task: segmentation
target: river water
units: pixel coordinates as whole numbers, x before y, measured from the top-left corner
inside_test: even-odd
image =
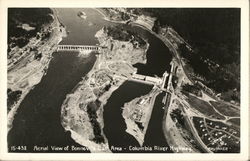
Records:
[[[137,33],[143,38],[148,41],[148,42],[150,45],[147,51],[147,63],[145,64],[140,64],[140,63],[133,65],[138,69],[137,73],[150,76],[157,76],[162,77],[163,73],[167,70],[169,73],[170,69],[170,61],[172,60],[172,56],[169,50],[161,40],[156,37],[148,31],[141,28],[142,27],[134,26],[126,26],[126,28],[133,31]]]
[[[121,107],[125,104],[123,103],[128,102],[137,97],[139,97],[148,93],[149,93],[152,88],[152,86],[136,82],[128,81],[126,81],[115,91],[112,94],[104,108],[104,132],[109,142],[110,149],[114,152],[120,152],[116,150],[112,150],[111,146],[118,147],[123,149],[123,152],[133,152],[129,150],[129,146],[135,146],[139,147],[139,143],[129,134],[125,132],[126,128],[126,124],[122,116],[122,111]]]
[[[85,75],[90,71],[96,59],[95,55],[91,55],[87,58],[79,58],[77,53],[59,52],[61,53],[53,53],[53,58],[49,66],[47,73],[42,79],[40,83],[32,90],[29,93],[21,103],[13,122],[13,127],[8,134],[8,147],[10,152],[13,152],[10,147],[22,145],[27,145],[27,151],[23,151],[19,150],[14,152],[41,152],[34,150],[34,146],[73,146],[83,147],[70,138],[70,133],[65,131],[61,125],[60,116],[61,106],[66,96],[82,78]],[[109,141],[110,146],[113,145],[125,148],[129,145],[137,146],[139,145],[134,138],[125,132],[126,126],[121,114],[123,104],[134,98],[148,93],[153,86],[132,82],[126,82],[112,94],[104,108],[104,119],[105,125],[104,130],[105,134]],[[75,45],[79,44],[94,45],[98,43],[97,39],[93,35],[105,25],[116,25],[102,19],[101,15],[96,10],[90,9],[66,9],[57,9],[60,21],[65,25],[68,32],[68,36],[62,40],[61,44],[70,44]],[[147,65],[139,64],[135,65],[140,73],[148,75],[154,75],[161,76],[165,70],[169,70],[169,63],[171,60],[171,56],[168,50],[161,41],[147,31],[137,27],[131,27],[132,30],[137,30],[139,34],[148,40],[150,46],[147,55]],[[162,122],[163,112],[161,108],[161,95],[157,96],[155,105],[145,139],[145,146],[152,145],[167,146],[164,136],[158,134],[162,134]],[[86,21],[76,15],[80,11],[84,11],[87,15]],[[86,150],[76,151],[79,152],[89,152]],[[128,152],[128,149],[125,149],[121,152]],[[56,152],[48,150],[42,152]],[[62,151],[65,152],[73,152],[71,151]]]
[[[164,108],[163,110],[164,105],[162,102],[163,99],[166,94],[165,92],[161,92],[156,98],[152,113],[150,121],[148,127],[147,132],[144,139],[144,143],[143,146],[148,146],[152,147],[156,146],[160,147],[161,148],[156,148],[154,148],[151,152],[155,153],[159,153],[172,152],[169,148],[168,144],[165,138],[162,128],[163,127],[162,124],[164,112]],[[167,149],[166,151],[159,149],[167,147]],[[142,152],[144,152],[143,150]]]
[[[73,141],[68,133],[66,133],[61,125],[60,115],[62,102],[66,98],[66,94],[68,94],[81,79],[92,67],[96,59],[97,58],[93,55],[86,59],[81,59],[77,57],[78,53],[71,53],[64,52],[60,53],[54,53],[53,56],[54,57],[51,62],[46,75],[42,79],[40,83],[32,90],[28,94],[22,102],[18,110],[14,120],[12,129],[9,131],[8,138],[9,147],[14,146],[22,145],[26,145],[28,149],[27,150],[29,153],[34,151],[33,147],[36,145],[39,146],[53,145],[51,146],[64,146],[71,145],[80,146]],[[50,150],[46,151],[41,152],[50,152]]]

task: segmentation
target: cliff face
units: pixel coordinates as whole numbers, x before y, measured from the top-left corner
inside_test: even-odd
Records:
[[[87,146],[91,152],[110,152],[107,140],[102,130],[104,126],[103,119],[103,107],[114,90],[115,90],[126,80],[130,77],[133,72],[136,72],[136,68],[131,65],[138,63],[145,63],[146,59],[146,54],[145,49],[135,48],[131,42],[115,40],[110,36],[109,37],[103,29],[97,32],[96,37],[98,38],[100,45],[104,47],[97,56],[97,59],[94,66],[90,72],[84,77],[82,81],[78,83],[77,88],[68,95],[62,106],[61,118],[62,124],[65,130],[71,131],[71,135],[74,140],[84,146]]]

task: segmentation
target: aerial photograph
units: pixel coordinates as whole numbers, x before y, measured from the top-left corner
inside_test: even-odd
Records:
[[[8,153],[240,153],[241,137],[240,94],[241,12],[241,8],[8,8],[7,29],[7,132],[7,139]]]

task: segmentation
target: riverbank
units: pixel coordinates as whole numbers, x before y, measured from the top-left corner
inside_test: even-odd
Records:
[[[145,111],[146,110],[139,109],[139,112],[135,112],[136,111],[138,111],[138,109],[136,110],[136,103],[134,103],[139,101],[139,97],[129,102],[124,105],[124,109],[122,114],[127,126],[126,132],[132,135],[139,143],[142,147],[144,141],[145,133],[144,129],[140,129],[138,125],[138,123],[142,124],[143,123],[147,123],[150,121],[148,120],[145,122],[145,118],[135,121],[138,116],[138,113],[143,114],[140,116],[144,117],[143,116],[145,117],[145,113],[141,111]],[[142,20],[140,21],[130,21],[129,24],[133,26],[137,26],[146,30],[159,39],[168,47],[173,54],[173,56],[179,58],[178,53],[177,51],[169,41],[164,37],[163,36],[152,31],[153,23],[151,23],[151,25],[146,23],[146,22]],[[166,122],[169,118],[169,114],[167,114],[167,110],[165,110],[163,117],[162,125],[164,135],[165,135],[166,140],[173,140],[172,136],[168,131],[170,130],[170,123]],[[110,21],[109,17],[106,13],[99,11],[104,17],[105,20]],[[177,143],[170,142],[170,143],[173,147],[177,147]],[[149,116],[149,120],[151,115],[152,110],[151,108],[150,113],[148,110]],[[170,136],[172,139],[169,139]],[[119,23],[123,23],[122,21]],[[135,118],[132,117],[135,116]]]
[[[100,45],[106,47],[96,54],[97,59],[92,69],[74,89],[71,94],[68,94],[61,108],[61,123],[65,130],[72,132],[71,136],[75,141],[84,146],[87,146],[91,152],[110,152],[107,140],[103,132],[104,123],[103,118],[103,107],[106,103],[108,99],[116,89],[124,83],[136,70],[132,65],[138,63],[145,63],[146,54],[145,49],[135,48],[131,42],[113,40],[112,37],[108,36],[105,30],[103,29],[95,33]],[[132,52],[134,56],[130,56]]]
[[[11,107],[7,107],[11,110],[8,113],[8,132],[12,127],[12,123],[19,106],[22,101],[25,97],[34,87],[36,85],[41,81],[42,77],[46,74],[50,61],[52,58],[52,53],[57,50],[57,46],[62,39],[65,34],[64,28],[58,20],[58,17],[53,9],[53,22],[42,29],[42,31],[46,32],[50,31],[50,36],[46,39],[41,39],[36,41],[35,43],[31,42],[24,47],[26,53],[24,53],[25,57],[16,64],[8,68],[8,89],[11,89],[13,91],[21,91],[22,93],[19,98]],[[36,55],[40,52],[41,58],[36,58]],[[32,51],[32,48],[36,48],[36,51]],[[20,52],[24,51],[20,47]]]
[[[125,120],[125,122],[127,126],[126,132],[133,136],[138,142],[141,146],[143,146],[144,140],[153,109],[156,96],[159,94],[159,89],[155,86],[149,93],[143,96],[134,99],[124,104],[122,115]]]
[[[191,144],[190,141],[191,139],[188,140],[188,138],[192,138],[192,136],[190,136],[188,132],[184,131],[182,131],[183,129],[179,126],[181,125],[176,125],[178,121],[177,120],[173,121],[171,118],[170,113],[174,110],[179,108],[180,104],[175,97],[177,97],[176,96],[172,94],[171,99],[169,102],[170,103],[168,107],[164,107],[167,108],[164,112],[163,122],[163,126],[162,124],[164,134],[167,141],[173,152],[174,151],[176,153],[195,153],[200,152],[196,146]]]
[[[110,19],[109,15],[100,8],[94,8],[94,10],[98,11],[103,17],[104,20],[114,23],[126,24],[128,21],[114,20]]]

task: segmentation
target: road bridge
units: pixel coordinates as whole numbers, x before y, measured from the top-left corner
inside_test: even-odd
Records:
[[[102,47],[101,46],[85,45],[58,45],[57,51],[94,51],[98,52]]]

